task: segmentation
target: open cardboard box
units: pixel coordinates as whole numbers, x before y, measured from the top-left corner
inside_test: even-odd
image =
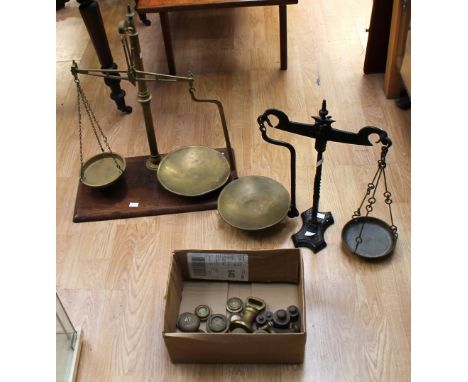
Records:
[[[255,250],[197,250],[178,250],[173,253],[166,293],[163,336],[169,354],[173,363],[303,363],[306,339],[306,324],[303,267],[299,249]],[[273,333],[267,334],[235,333],[183,333],[176,328],[178,314],[185,312],[193,312],[198,304],[210,305],[213,314],[219,313],[227,314],[225,306],[227,299],[235,296],[244,299],[249,296],[259,297],[266,302],[266,309],[272,311],[285,308],[290,305],[298,305],[301,315],[301,331],[297,333]],[[205,329],[202,322],[201,329]]]

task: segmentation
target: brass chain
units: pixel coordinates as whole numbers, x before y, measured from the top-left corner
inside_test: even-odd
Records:
[[[77,91],[77,98],[78,120],[79,128],[80,150],[80,159],[81,169],[80,173],[81,179],[83,176],[83,164],[82,121],[81,104],[82,102],[94,134],[101,150],[101,152],[106,152],[104,148],[99,137],[101,135],[105,145],[111,156],[117,168],[123,173],[123,171],[121,167],[115,158],[109,144],[106,136],[100,126],[88,100],[84,93],[77,75],[75,72],[74,77],[74,81],[76,85]]]
[[[79,134],[79,138],[80,158],[80,179],[84,178],[83,177],[83,152],[82,145],[83,147],[82,140],[82,126],[81,105],[81,100],[79,88],[79,81],[76,75],[75,77],[75,82],[77,86],[77,106],[78,116]]]

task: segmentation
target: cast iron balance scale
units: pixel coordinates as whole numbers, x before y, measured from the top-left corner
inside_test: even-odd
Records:
[[[218,100],[200,99],[195,96],[194,79],[192,75],[186,77],[144,72],[138,35],[133,19],[135,14],[130,4],[127,8],[126,20],[121,22],[118,27],[128,70],[106,69],[80,69],[74,61],[71,68],[78,94],[78,107],[81,169],[73,222],[80,222],[155,215],[216,209],[218,190],[224,185],[237,177],[234,155],[230,142],[222,103]],[[179,148],[167,154],[160,154],[158,150],[150,105],[151,95],[146,85],[146,81],[179,81],[188,82],[191,101],[216,104],[220,116],[226,147],[217,149],[201,146],[191,146]],[[111,79],[125,79],[139,88],[137,98],[142,107],[150,155],[126,159],[111,150],[108,141],[99,124],[84,93],[77,74],[83,74]],[[83,105],[101,152],[83,162],[83,150],[81,104]]]
[[[391,194],[388,190],[386,172],[386,156],[392,143],[385,131],[373,126],[364,127],[357,134],[332,128],[333,121],[328,113],[324,99],[319,115],[314,117],[315,125],[292,122],[284,112],[276,109],[268,109],[257,119],[263,139],[269,143],[289,148],[291,156],[291,198],[282,185],[271,179],[258,176],[242,177],[232,182],[223,189],[218,200],[218,211],[224,220],[235,227],[247,230],[263,229],[279,222],[287,215],[291,218],[299,216],[295,200],[296,152],[291,144],[268,137],[265,123],[274,128],[315,139],[315,146],[317,157],[313,193],[313,206],[301,214],[304,226],[291,237],[295,247],[307,247],[315,253],[326,247],[324,236],[325,230],[335,222],[331,212],[318,212],[319,204],[323,157],[328,141],[356,145],[373,146],[369,139],[371,134],[376,134],[380,137],[376,143],[382,143],[381,155],[376,173],[365,194],[359,207],[353,214],[352,219],[343,227],[342,236],[344,248],[349,252],[368,259],[382,258],[390,254],[395,247],[397,236],[397,229],[393,221]],[[384,182],[384,197],[389,209],[391,226],[382,220],[369,216],[373,209],[378,184],[382,178]],[[367,198],[366,215],[361,217],[361,209]],[[269,116],[275,116],[278,120],[277,125],[273,126]]]

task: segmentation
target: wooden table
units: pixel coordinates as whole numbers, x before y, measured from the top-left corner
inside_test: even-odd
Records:
[[[176,70],[170,28],[169,18],[168,13],[171,12],[191,10],[198,10],[220,8],[256,6],[270,6],[279,5],[280,47],[281,70],[287,70],[287,14],[286,5],[291,4],[297,4],[299,0],[138,0],[136,10],[139,14],[154,13],[159,13],[167,59],[168,67],[170,74],[175,75]]]

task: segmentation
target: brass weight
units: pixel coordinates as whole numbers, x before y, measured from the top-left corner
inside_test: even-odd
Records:
[[[194,314],[190,312],[184,312],[179,315],[177,321],[177,326],[181,331],[186,332],[198,332],[199,330],[200,323],[200,319]]]
[[[254,321],[256,316],[260,313],[265,310],[266,305],[263,299],[251,296],[246,299],[244,306],[244,311],[242,319],[231,322],[230,327],[231,331],[237,328],[242,328],[246,330],[250,333],[253,329],[252,325]]]
[[[211,310],[209,306],[207,305],[198,305],[195,309],[194,313],[200,320],[201,321],[206,321],[210,315],[211,314]]]
[[[227,332],[229,328],[228,319],[224,314],[215,314],[209,316],[207,322],[206,326],[207,332],[212,333],[225,333]]]
[[[242,312],[244,306],[243,302],[240,298],[236,297],[232,297],[228,299],[226,305],[226,310],[231,313],[238,313]]]
[[[231,314],[230,314],[228,318],[230,323],[235,321],[237,320],[241,320],[242,318],[243,317],[239,314],[235,313]]]

